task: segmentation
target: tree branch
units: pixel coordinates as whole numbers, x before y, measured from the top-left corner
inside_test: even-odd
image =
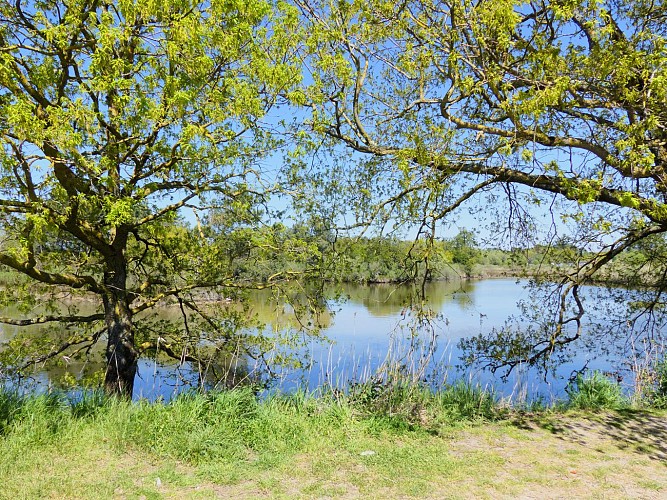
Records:
[[[99,313],[97,314],[87,315],[83,316],[79,315],[59,316],[49,315],[32,318],[21,319],[17,319],[5,317],[0,317],[0,323],[10,325],[23,327],[24,326],[29,326],[54,322],[67,323],[90,323],[104,319],[104,313]]]
[[[65,285],[77,289],[85,288],[96,293],[101,293],[102,289],[92,276],[80,276],[72,274],[59,274],[42,271],[34,267],[30,261],[23,262],[12,256],[5,253],[0,253],[0,263],[9,267],[38,281],[46,284],[55,285]]]

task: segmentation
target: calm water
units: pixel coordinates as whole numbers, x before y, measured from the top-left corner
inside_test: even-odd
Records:
[[[459,378],[471,380],[484,386],[491,386],[501,394],[516,399],[541,397],[547,399],[562,397],[572,372],[585,366],[591,370],[614,371],[618,369],[613,359],[598,357],[598,353],[584,349],[577,350],[571,361],[562,365],[553,373],[546,377],[535,369],[516,368],[505,381],[500,370],[495,375],[481,368],[463,368],[462,353],[457,345],[461,339],[489,332],[504,325],[509,317],[520,317],[521,313],[517,305],[520,301],[529,301],[532,291],[526,288],[526,282],[513,279],[490,279],[477,281],[431,283],[427,289],[427,305],[439,315],[432,320],[429,327],[414,330],[413,319],[405,305],[410,291],[390,285],[350,286],[345,290],[350,299],[339,306],[332,323],[324,332],[331,343],[311,342],[307,351],[312,362],[304,371],[286,374],[280,385],[286,389],[302,386],[317,387],[323,384],[345,387],[352,381],[368,379],[386,360],[397,361],[408,366],[414,371],[423,371],[431,384],[450,383]]]
[[[568,377],[587,362],[589,369],[616,370],[614,359],[597,358],[592,350],[580,349],[572,361],[560,367],[555,374],[545,379],[535,371],[518,369],[505,381],[481,369],[460,369],[460,352],[457,346],[459,340],[473,335],[484,334],[502,326],[509,316],[521,316],[516,303],[530,298],[531,291],[514,279],[487,280],[428,284],[427,305],[438,315],[425,327],[415,329],[413,316],[408,308],[410,289],[390,285],[348,286],[343,290],[348,300],[332,304],[333,315],[326,318],[326,324],[321,333],[327,340],[309,340],[304,336],[302,345],[296,352],[304,362],[300,370],[280,370],[272,386],[281,390],[328,385],[344,387],[353,382],[366,379],[389,359],[420,372],[431,383],[451,382],[463,376],[484,385],[493,385],[499,393],[516,398],[541,396],[546,399],[563,396]],[[195,385],[198,377],[190,365],[141,360],[135,387],[135,397],[168,399],[180,390]],[[76,378],[83,372],[100,367],[81,363],[74,363],[35,374],[33,381],[40,387],[46,387],[61,379],[66,372]],[[284,318],[271,322],[271,314],[277,317],[266,295],[258,294],[252,297],[252,306],[267,322],[267,332],[280,330]],[[253,371],[253,364],[241,359],[244,369]],[[8,328],[3,334],[7,338],[13,334]]]

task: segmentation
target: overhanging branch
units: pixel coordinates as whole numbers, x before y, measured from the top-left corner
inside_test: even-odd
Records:
[[[523,185],[544,191],[562,195],[571,200],[583,203],[596,202],[602,202],[612,205],[634,209],[655,223],[663,225],[667,225],[667,205],[654,199],[645,198],[633,192],[619,189],[612,189],[601,186],[588,179],[574,178],[541,174],[531,174],[505,167],[487,166],[481,163],[462,163],[434,162],[433,166],[438,170],[447,173],[457,173],[461,172],[492,176],[498,182],[505,182]],[[581,195],[580,191],[585,191],[585,195]]]
[[[97,313],[99,314],[85,315],[66,315],[62,316],[58,315],[48,315],[32,318],[17,319],[5,317],[0,317],[0,323],[10,325],[23,327],[24,326],[28,326],[55,322],[66,323],[90,323],[104,319],[104,313]]]
[[[53,285],[63,285],[78,289],[87,289],[96,293],[101,293],[102,290],[96,281],[92,276],[80,276],[72,274],[63,274],[51,273],[40,270],[30,264],[30,262],[23,262],[12,256],[4,253],[0,253],[0,264],[5,265],[42,283]]]
[[[51,351],[38,357],[27,360],[16,369],[20,371],[24,370],[32,365],[36,365],[47,361],[64,352],[68,349],[75,346],[79,346],[85,349],[87,346],[91,346],[95,344],[106,330],[106,328],[99,330],[92,335],[81,338],[76,338],[65,342],[58,347],[54,347]]]

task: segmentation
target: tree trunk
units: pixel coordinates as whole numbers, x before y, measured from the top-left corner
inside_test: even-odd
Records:
[[[131,311],[126,288],[126,265],[122,257],[114,266],[113,271],[106,272],[104,278],[106,292],[103,299],[108,340],[106,351],[107,366],[104,385],[105,392],[110,395],[115,395],[130,399],[133,393],[134,382],[137,368],[138,354],[134,344],[134,337]]]

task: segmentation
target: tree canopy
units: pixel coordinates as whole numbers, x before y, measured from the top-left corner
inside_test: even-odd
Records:
[[[101,339],[106,339],[106,391],[131,395],[138,357],[157,349],[187,360],[201,341],[231,343],[246,315],[230,307],[213,313],[201,304],[204,288],[234,299],[241,288],[266,285],[242,277],[238,261],[261,247],[263,263],[277,259],[254,274],[269,282],[294,274],[280,269],[280,262],[307,266],[320,259],[323,245],[336,245],[336,226],[358,231],[376,223],[384,233],[404,224],[416,225],[419,244],[410,245],[410,266],[425,280],[436,255],[439,226],[475,199],[496,219],[496,237],[545,235],[545,248],[577,249],[550,299],[554,309],[537,328],[472,339],[468,346],[494,367],[539,362],[582,336],[585,309],[579,292],[585,283],[602,278],[645,289],[630,310],[632,330],[640,317],[660,317],[667,272],[664,234],[667,230],[667,9],[661,1],[589,0],[530,1],[408,0],[402,2],[310,0],[194,1],[22,0],[0,3],[0,264],[25,278],[7,283],[0,296],[4,304],[20,304],[24,316],[0,318],[7,325],[53,325],[62,332],[60,344],[16,338],[16,366],[69,353],[87,352]],[[308,215],[316,241],[298,235],[303,228],[266,224],[274,193],[288,189]],[[282,180],[264,169],[266,160],[290,140],[294,147],[285,158]],[[161,322],[145,313],[166,302],[178,307],[179,321]],[[532,213],[552,213],[553,225],[538,231]],[[64,293],[91,298],[91,312],[82,312],[81,301],[63,301]],[[369,254],[394,264],[383,249],[368,246]],[[574,232],[563,236],[557,217],[569,223]],[[282,103],[289,103],[285,117],[271,111]],[[472,265],[476,255],[462,255],[460,265]],[[279,120],[295,116],[294,129]]]
[[[187,346],[197,347],[203,333],[211,343],[232,338],[241,315],[208,315],[198,302],[203,288],[216,288],[221,297],[235,297],[235,291],[251,284],[235,279],[227,267],[232,251],[214,244],[214,235],[203,228],[209,209],[227,220],[226,229],[261,222],[262,210],[275,188],[274,180],[263,173],[261,160],[276,145],[262,122],[279,97],[300,75],[289,63],[294,40],[287,35],[296,19],[267,1],[196,1],[21,0],[0,3],[0,229],[2,236],[0,263],[29,279],[2,289],[4,304],[22,304],[23,317],[0,318],[3,323],[17,325],[48,324],[61,331],[61,344],[44,345],[45,339],[16,342],[17,364],[41,362],[62,353],[85,352],[100,339],[106,339],[106,391],[131,396],[138,357],[149,349],[167,351],[182,359],[191,359]],[[156,322],[144,312],[169,299],[183,311],[178,325]],[[65,295],[74,293],[92,297],[92,313],[79,313],[80,300],[67,302]],[[26,356],[26,344],[38,343],[34,357]],[[184,208],[192,213],[190,228],[182,218]]]
[[[629,327],[642,313],[659,314],[665,285],[665,254],[637,260],[621,268],[611,265],[643,242],[662,238],[667,227],[667,9],[661,1],[515,0],[484,1],[444,0],[343,2],[324,0],[295,0],[305,20],[306,44],[304,52],[307,74],[299,101],[311,110],[307,125],[320,137],[306,142],[321,159],[321,170],[345,147],[349,157],[329,176],[303,169],[300,173],[343,193],[345,186],[356,195],[356,204],[326,199],[328,209],[334,206],[356,209],[356,220],[348,226],[377,222],[386,229],[405,221],[418,224],[420,237],[434,240],[439,222],[453,215],[470,200],[488,195],[487,211],[500,215],[497,233],[522,231],[529,237],[536,229],[529,215],[542,209],[573,223],[575,230],[568,241],[588,250],[559,282],[553,312],[534,335],[490,336],[469,347],[482,349],[481,357],[494,367],[539,362],[581,336],[584,312],[579,290],[584,283],[609,276],[612,268],[617,282],[647,288],[650,293],[638,304]],[[559,221],[543,233],[556,242]],[[327,145],[335,152],[327,156],[320,151]]]

